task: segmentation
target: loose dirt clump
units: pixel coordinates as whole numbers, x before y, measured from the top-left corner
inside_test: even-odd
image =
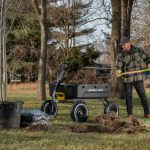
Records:
[[[49,130],[49,126],[42,124],[39,124],[35,125],[30,125],[27,127],[26,128],[27,130],[32,131],[48,131]]]
[[[141,132],[145,131],[149,131],[149,129],[145,126],[140,123],[135,117],[129,118],[124,121],[121,121],[120,119],[113,116],[105,115],[100,115],[96,117],[95,118],[90,125],[86,125],[81,127],[71,127],[71,131],[73,132],[80,133],[94,132],[103,133],[118,133],[122,132],[131,133]]]

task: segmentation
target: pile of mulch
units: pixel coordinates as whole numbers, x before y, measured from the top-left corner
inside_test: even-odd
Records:
[[[129,133],[133,133],[146,131],[150,131],[150,129],[143,125],[134,117],[124,121],[118,120],[120,119],[113,116],[105,115],[98,115],[92,122],[92,124],[81,126],[71,127],[71,131],[77,133],[86,133],[90,132],[107,133],[118,133],[122,132]]]
[[[99,75],[99,77],[97,77],[96,72],[94,69],[89,69],[83,68],[85,69],[80,69],[76,71],[69,72],[63,81],[64,83],[79,84],[101,84],[106,82],[106,79],[102,79]]]

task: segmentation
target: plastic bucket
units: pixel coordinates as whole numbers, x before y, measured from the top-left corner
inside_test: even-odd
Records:
[[[21,110],[22,109],[23,101],[15,101],[11,102],[5,101],[7,102],[0,102],[0,129],[18,128],[20,127]]]

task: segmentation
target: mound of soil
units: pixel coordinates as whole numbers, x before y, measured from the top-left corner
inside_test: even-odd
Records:
[[[117,118],[113,116],[105,115],[100,115],[96,117],[95,118],[92,122],[92,124],[78,127],[71,127],[71,131],[77,133],[85,133],[90,132],[107,133],[118,133],[122,132],[131,133],[147,131],[149,131],[149,129],[145,126],[141,124],[140,123],[135,117],[125,120],[127,121],[122,121]]]
[[[96,71],[92,69],[88,69],[84,68],[86,69],[80,69],[74,72],[69,72],[63,81],[63,82],[67,83],[76,84],[99,84],[108,82],[108,79],[105,79],[106,76],[105,75],[101,75],[97,76]]]

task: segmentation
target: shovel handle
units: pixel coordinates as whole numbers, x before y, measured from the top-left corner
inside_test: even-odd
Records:
[[[139,70],[128,72],[121,73],[116,75],[118,77],[122,77],[120,76],[126,75],[138,73],[146,72],[150,71],[150,68],[146,68],[148,69]]]

